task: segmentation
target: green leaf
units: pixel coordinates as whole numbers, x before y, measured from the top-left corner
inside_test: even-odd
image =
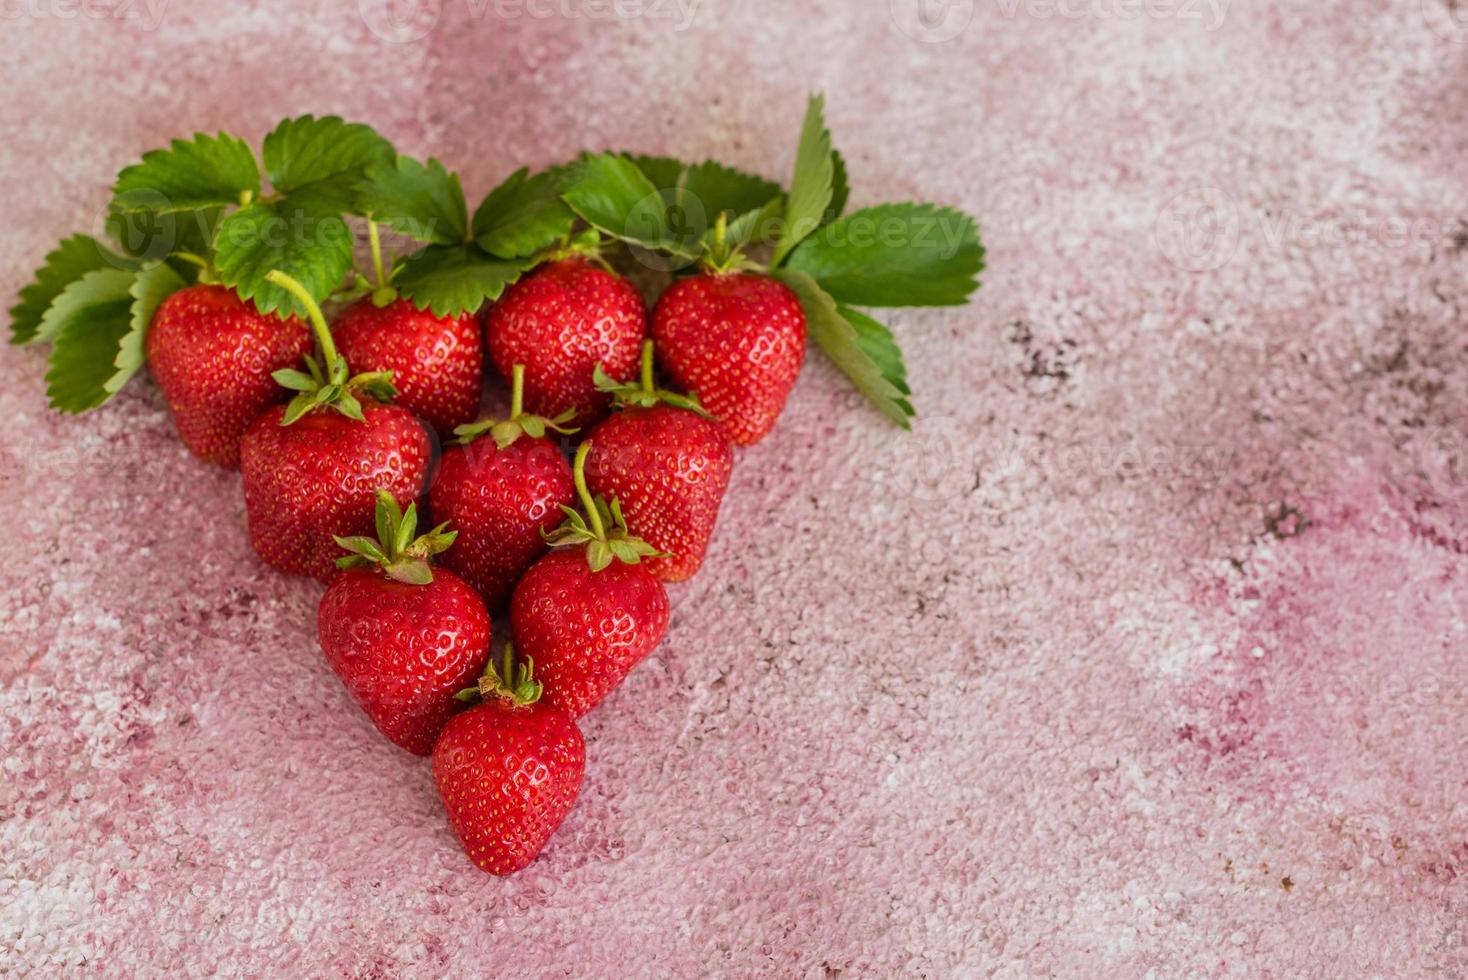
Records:
[[[197,133],[192,141],[174,140],[169,149],[152,151],[143,155],[142,162],[122,170],[115,184],[111,210],[117,212],[148,211],[160,214],[242,204],[247,196],[258,196],[261,187],[259,170],[253,153],[245,142],[221,132],[216,138]]]
[[[809,334],[812,340],[853,383],[870,400],[890,419],[905,429],[911,427],[907,419],[913,412],[905,397],[906,392],[898,388],[885,376],[883,366],[868,353],[855,327],[842,316],[835,302],[814,279],[802,272],[786,268],[773,274],[798,294],[806,316]],[[883,345],[869,339],[869,346],[880,349]],[[883,351],[883,358],[890,365],[890,353]],[[884,343],[891,344],[890,334]]]
[[[131,287],[136,275],[123,270],[105,269],[88,273],[65,290],[48,313],[48,318],[54,314],[54,345],[46,378],[48,398],[52,407],[65,412],[81,412],[104,403],[114,393],[107,386],[116,374],[120,348],[124,339],[133,328]]]
[[[305,316],[306,312],[300,301],[284,288],[265,281],[271,270],[279,270],[300,282],[318,304],[341,285],[353,263],[353,242],[351,233],[339,214],[324,213],[286,197],[272,203],[256,202],[230,215],[222,222],[216,235],[215,261],[222,282],[236,289],[243,298],[251,299],[262,313]]]
[[[810,99],[797,150],[794,175],[787,201],[785,226],[772,258],[772,265],[778,266],[796,245],[818,227],[833,199],[834,172],[835,168],[830,135],[824,121],[824,97],[814,94]]]
[[[46,312],[67,287],[91,271],[126,268],[129,263],[112,253],[94,238],[86,235],[75,235],[62,241],[55,250],[49,253],[31,283],[20,290],[17,304],[10,309],[11,344],[24,344],[36,339]]]
[[[675,238],[668,224],[667,203],[663,194],[631,160],[615,154],[585,155],[569,169],[562,185],[562,196],[575,212],[593,226],[610,236],[651,249],[657,249],[687,258],[696,258],[697,252],[691,243]]]
[[[889,328],[885,325],[861,312],[838,304],[838,312],[854,329],[858,346],[877,366],[883,377],[893,388],[904,396],[912,394],[908,384],[904,358]],[[897,400],[909,416],[915,414],[910,403],[905,398]]]
[[[450,172],[439,161],[430,158],[426,164],[401,154],[395,161],[379,162],[368,167],[364,179],[357,188],[356,210],[416,240],[438,244],[453,245],[466,242],[469,232],[467,206],[458,176]]]
[[[142,366],[146,359],[145,341],[155,313],[159,305],[170,296],[187,285],[186,281],[166,263],[161,262],[144,268],[135,277],[129,289],[132,300],[130,311],[130,329],[120,342],[114,362],[114,373],[103,386],[109,396],[120,390]]]
[[[727,225],[726,246],[730,250],[743,248],[753,243],[772,245],[771,232],[779,228],[777,221],[782,215],[785,203],[783,197],[776,197],[767,202],[764,206],[739,215]],[[712,228],[705,240],[712,244],[713,232]]]
[[[978,285],[977,275],[983,267],[984,254],[973,219],[960,211],[931,205],[898,203],[863,209],[839,219],[802,243],[789,258],[788,267],[811,276],[836,299],[847,304],[870,306],[935,306],[962,305]]]
[[[107,268],[88,272],[67,286],[54,300],[43,316],[36,333],[36,339],[40,341],[54,341],[70,320],[81,311],[91,306],[112,301],[120,295],[127,295],[135,274],[129,269]]]
[[[624,152],[619,155],[633,162],[656,188],[665,190],[676,188],[687,165],[682,161],[667,157],[661,157],[633,154]]]
[[[821,225],[826,225],[837,219],[843,212],[848,201],[849,195],[848,175],[844,159],[840,152],[833,147],[832,152],[833,176],[833,191],[831,200],[822,218]]]
[[[422,249],[403,263],[393,281],[399,292],[420,309],[428,309],[436,316],[454,316],[477,311],[484,302],[498,299],[505,287],[516,280],[531,263],[527,261],[505,261],[488,255],[473,245],[448,246],[437,245]]]
[[[347,123],[337,116],[317,117],[307,115],[282,121],[276,129],[264,138],[262,158],[266,174],[276,192],[293,195],[299,200],[308,197],[322,210],[350,211],[354,205],[356,185],[364,178],[367,168],[374,164],[393,162],[394,151],[390,144],[371,127],[361,123]]]
[[[550,171],[527,177],[529,171],[522,168],[489,193],[474,215],[472,229],[475,240],[484,251],[504,259],[524,258],[550,247],[569,234],[576,217],[558,194],[558,176]]]
[[[225,210],[220,206],[196,210],[161,213],[144,210],[111,213],[107,218],[106,227],[109,236],[118,243],[125,253],[143,260],[167,259],[171,255],[182,252],[205,258],[210,254],[215,232]],[[188,280],[196,279],[200,269],[191,263],[175,259],[169,263]]]
[[[759,209],[782,194],[782,189],[774,182],[727,167],[714,161],[707,161],[684,170],[673,204],[691,208],[696,201],[711,226],[721,212],[733,216]]]

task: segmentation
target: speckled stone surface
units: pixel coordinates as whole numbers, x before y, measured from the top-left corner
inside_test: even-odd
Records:
[[[45,411],[40,350],[0,352],[0,486],[11,528],[0,585],[0,973],[41,976],[1325,977],[1468,976],[1468,148],[1468,11],[1448,1],[998,0],[823,2],[620,3],[526,0],[22,3],[1,4],[0,190],[5,206],[0,291],[10,298],[57,237],[98,223],[113,172],[167,137],[223,127],[256,141],[281,115],[333,111],[374,122],[404,148],[460,167],[472,198],[509,172],[601,145],[723,160],[776,177],[788,172],[806,90],[825,89],[833,132],[855,175],[854,205],[918,196],[979,214],[990,256],[985,288],[965,311],[894,311],[922,418],[911,436],[892,431],[813,356],[774,435],[739,457],[716,542],[698,579],[672,590],[673,624],[663,648],[585,722],[589,773],[580,801],[541,860],[508,881],[477,873],[452,839],[425,764],[378,738],[322,662],[312,621],[321,586],[272,574],[249,551],[237,478],[187,458],[147,380],[84,419]]]

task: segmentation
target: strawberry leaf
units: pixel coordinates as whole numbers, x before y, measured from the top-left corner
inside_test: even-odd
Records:
[[[665,196],[631,160],[615,154],[587,154],[568,169],[560,193],[573,210],[590,224],[609,236],[651,249],[659,250],[691,259],[698,255],[691,243],[679,240],[669,227]]]
[[[419,241],[445,245],[457,245],[466,241],[469,233],[467,206],[458,175],[449,172],[439,161],[430,158],[426,164],[401,154],[394,160],[375,163],[368,167],[356,195],[356,211]]]
[[[656,188],[666,190],[676,187],[687,165],[682,161],[667,157],[659,157],[627,153],[618,154],[635,164]]]
[[[245,203],[260,193],[260,173],[253,153],[245,142],[221,132],[216,138],[197,133],[192,141],[174,140],[169,149],[152,151],[143,155],[142,162],[122,170],[115,184],[111,210],[115,212],[149,211],[161,214]]]
[[[109,396],[120,390],[142,366],[146,359],[146,336],[157,308],[167,298],[187,285],[186,281],[166,263],[160,262],[144,268],[137,274],[129,288],[132,303],[130,309],[130,330],[121,338],[114,362],[114,372],[103,386]]]
[[[973,219],[960,211],[923,204],[888,204],[852,212],[801,243],[789,259],[787,267],[808,274],[839,301],[859,306],[960,306],[978,286],[977,275],[983,267],[984,254]]]
[[[130,290],[136,275],[120,268],[91,271],[66,289],[47,315],[54,313],[54,344],[46,377],[48,399],[52,407],[65,412],[78,413],[100,405],[112,395],[107,386],[117,371],[116,366],[122,342],[132,328],[132,298]]]
[[[905,362],[901,351],[887,326],[857,310],[838,304],[838,312],[855,330],[857,344],[878,367],[884,379],[905,397],[912,394],[907,382]],[[898,403],[903,406],[908,415],[914,414],[911,405],[899,398]]]
[[[832,201],[835,169],[830,136],[824,121],[824,97],[814,94],[809,102],[797,150],[795,168],[786,208],[786,223],[772,258],[772,265],[778,266],[798,243],[819,226]]]
[[[905,429],[910,428],[909,417],[914,413],[906,397],[905,384],[899,389],[887,375],[897,373],[893,363],[894,352],[900,364],[900,356],[888,331],[883,338],[872,328],[881,326],[872,320],[862,325],[867,339],[842,314],[833,298],[810,276],[800,271],[784,268],[773,274],[797,293],[805,313],[810,337],[844,375],[893,422]],[[886,363],[886,368],[873,357],[873,351]]]
[[[223,207],[213,207],[189,211],[162,213],[148,211],[114,212],[107,217],[106,226],[109,236],[119,244],[125,253],[143,260],[163,259],[180,251],[205,258],[209,254],[216,229],[223,214]],[[198,276],[199,268],[177,260],[172,263],[176,270],[190,278]]]
[[[553,245],[569,235],[576,217],[558,194],[558,175],[549,171],[532,176],[523,168],[513,174],[487,196],[473,217],[472,233],[480,248],[494,256],[506,259],[515,259],[527,257]]]
[[[57,248],[47,255],[41,268],[37,270],[34,280],[19,292],[19,302],[10,309],[11,344],[25,344],[37,338],[44,316],[53,303],[68,287],[88,273],[99,270],[127,268],[128,262],[111,252],[95,239],[86,235],[75,235],[60,242]]]
[[[710,225],[721,212],[733,216],[759,209],[783,193],[778,184],[722,165],[714,161],[687,167],[683,172],[673,204],[689,209],[700,208]]]
[[[456,316],[477,311],[485,301],[493,301],[533,263],[526,261],[507,261],[488,255],[474,245],[434,245],[421,250],[403,262],[393,280],[397,289],[419,309],[428,309],[436,316]]]
[[[241,297],[252,300],[262,313],[307,316],[304,305],[288,291],[265,280],[270,271],[279,270],[302,284],[318,304],[341,285],[353,262],[353,238],[343,219],[336,213],[325,213],[287,197],[273,202],[255,202],[226,217],[219,227],[215,243],[215,261],[221,282],[236,289]]]
[[[364,178],[368,166],[380,163],[391,165],[395,156],[391,145],[370,126],[345,122],[337,116],[316,117],[308,115],[282,121],[263,141],[262,157],[266,173],[276,192],[292,195],[298,200],[308,197],[322,210],[350,211],[355,203],[355,185]]]
[[[833,189],[831,201],[827,207],[821,222],[822,227],[838,219],[844,210],[849,198],[849,191],[848,176],[844,159],[840,152],[833,147],[832,152],[833,176]]]

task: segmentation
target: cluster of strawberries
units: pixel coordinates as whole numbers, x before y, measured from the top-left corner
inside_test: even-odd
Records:
[[[457,175],[398,154],[369,127],[307,116],[283,122],[264,142],[263,169],[246,144],[225,135],[177,142],[119,174],[109,228],[121,251],[77,235],[55,250],[12,312],[12,342],[52,342],[47,388],[53,407],[74,413],[105,403],[145,362],[167,400],[180,438],[197,458],[241,470],[251,546],[269,566],[325,582],[317,633],[327,661],[380,732],[406,751],[428,756],[451,823],[476,866],[509,875],[534,859],[575,802],[586,759],[577,720],[597,706],[661,641],[670,621],[666,583],[688,580],[702,565],[733,467],[734,447],[755,444],[775,425],[805,359],[807,332],[859,389],[900,425],[912,414],[901,355],[885,326],[845,305],[957,304],[974,288],[983,257],[971,218],[924,205],[884,205],[844,217],[845,169],[826,132],[817,97],[806,115],[791,191],[719,165],[601,153],[532,177],[520,170],[491,192],[470,220]],[[641,291],[608,261],[611,246],[676,259],[685,273],[663,288],[650,317]],[[511,390],[505,418],[478,419],[486,359]],[[346,216],[366,219],[374,282],[356,273]],[[417,251],[385,266],[378,223],[419,242]],[[711,224],[680,235],[672,217],[696,207],[716,215]],[[511,640],[492,651],[491,618],[507,611]],[[954,226],[951,248],[923,231],[942,219]],[[420,507],[437,523],[420,534]]]
[[[317,613],[320,642],[329,663],[382,734],[410,752],[433,755],[434,774],[455,828],[478,866],[505,875],[529,863],[568,811],[583,779],[584,750],[576,724],[662,641],[670,609],[663,583],[687,580],[702,563],[733,465],[732,443],[749,445],[774,425],[803,361],[806,323],[796,296],[780,282],[750,272],[691,275],[663,292],[649,328],[643,297],[627,279],[581,254],[547,261],[515,284],[482,316],[435,316],[402,299],[359,298],[329,325],[307,296],[311,322],[263,315],[222,285],[195,285],[176,292],[160,305],[147,338],[148,360],[186,445],[200,458],[241,468],[252,545],[270,566],[330,583]],[[477,421],[485,351],[512,388],[508,418]],[[670,375],[688,389],[710,391],[717,418],[697,398],[654,387],[654,342]],[[490,658],[490,617],[507,605],[514,640]],[[424,489],[437,528],[419,536],[417,507]],[[456,435],[433,469],[430,430]],[[578,437],[573,468],[559,440]],[[321,351],[310,354],[313,325]]]

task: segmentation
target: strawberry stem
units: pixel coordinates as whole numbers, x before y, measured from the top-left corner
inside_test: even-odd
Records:
[[[377,289],[384,289],[387,285],[384,268],[380,235],[378,225],[374,220],[368,219],[368,230],[374,274],[374,281]]]
[[[647,393],[654,392],[654,379],[653,375],[654,363],[654,342],[650,339],[643,342],[641,354],[640,377],[642,390]]]
[[[525,368],[523,364],[514,364],[512,368],[512,387],[509,417],[512,421],[520,417],[523,412],[523,397]]]
[[[599,510],[587,486],[585,475],[585,462],[591,448],[590,442],[583,442],[578,448],[575,458],[573,469],[574,484],[584,508],[590,529],[597,540],[606,541],[606,534]]]
[[[339,356],[328,326],[319,306],[311,295],[299,281],[278,270],[273,270],[264,277],[269,282],[290,292],[305,308],[321,349],[322,361],[329,373],[333,364],[337,361]]]

